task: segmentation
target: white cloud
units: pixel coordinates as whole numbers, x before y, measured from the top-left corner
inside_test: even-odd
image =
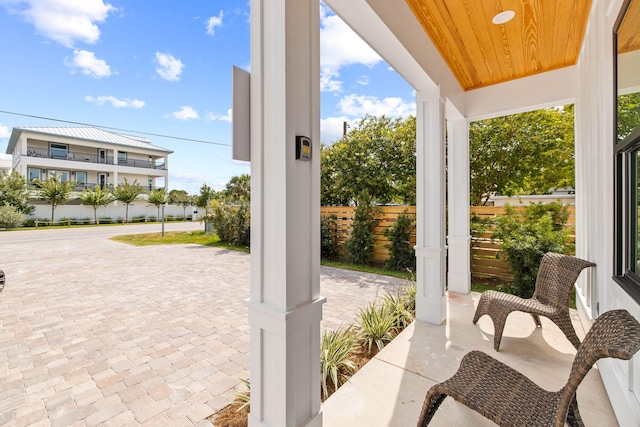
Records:
[[[223,11],[220,11],[219,15],[217,17],[215,16],[210,17],[207,21],[207,34],[213,36],[215,31],[215,28],[220,27],[222,24],[222,20],[224,15]]]
[[[156,71],[160,77],[166,80],[171,81],[178,81],[182,72],[184,65],[181,61],[170,54],[156,52],[156,62],[158,63],[158,67],[156,67]]]
[[[187,120],[195,119],[199,118],[199,116],[196,110],[195,110],[190,106],[182,106],[180,110],[172,113],[172,116],[177,119],[186,121]]]
[[[327,144],[331,144],[341,139],[343,135],[344,129],[344,123],[345,121],[350,128],[357,121],[351,117],[351,119],[345,116],[341,116],[337,117],[330,117],[320,120],[320,128],[321,142]]]
[[[367,96],[351,94],[342,98],[339,102],[340,111],[346,115],[354,117],[363,117],[368,114],[373,116],[404,117],[411,115],[415,115],[416,106],[415,102],[407,102],[401,98],[397,97],[392,97],[381,99],[374,96]]]
[[[209,112],[207,115],[207,120],[209,121],[213,121],[217,120],[224,121],[231,123],[232,119],[232,109],[228,109],[225,115],[217,115],[214,113]]]
[[[100,30],[96,24],[104,22],[110,13],[118,9],[102,0],[6,0],[0,3],[4,3],[10,13],[21,15],[28,22],[33,24],[37,32],[67,47],[73,47],[76,41],[92,44],[98,42],[100,35]]]
[[[124,98],[120,99],[113,96],[100,96],[96,97],[90,96],[86,96],[85,99],[87,101],[93,103],[97,105],[103,105],[106,103],[111,103],[112,107],[117,108],[136,108],[136,109],[144,107],[145,102],[137,99],[130,100],[132,99]]]
[[[360,75],[362,76],[358,77],[357,82],[359,85],[366,86],[369,84],[369,76],[367,75]]]
[[[0,126],[0,139],[7,139],[9,138],[11,133],[8,127],[9,126],[1,125]]]
[[[67,67],[74,68],[79,68],[82,73],[88,76],[96,78],[108,77],[112,74],[110,66],[107,64],[105,60],[97,58],[94,53],[89,51],[76,49],[73,54],[73,59],[66,58],[64,62]]]
[[[320,60],[321,70],[321,90],[331,92],[342,91],[342,82],[338,79],[341,67],[357,64],[361,64],[372,67],[383,59],[336,15],[327,15],[328,11],[326,6],[321,6],[321,25],[320,38],[321,56]]]

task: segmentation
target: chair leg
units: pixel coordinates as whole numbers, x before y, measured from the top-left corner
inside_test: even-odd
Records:
[[[575,393],[572,400],[569,406],[569,409],[567,414],[566,423],[571,427],[585,427],[580,414],[577,401]]]
[[[427,394],[425,398],[417,425],[417,427],[426,427],[430,422],[443,401],[448,395],[433,391],[430,389]]]
[[[510,311],[505,312],[501,310],[502,311],[489,313],[489,315],[492,319],[494,324],[494,350],[499,351],[501,340],[507,317],[510,313]]]
[[[489,294],[486,292],[482,294],[481,295],[481,296],[473,318],[473,324],[476,324],[480,317],[485,314],[488,314],[488,311],[490,303],[490,299],[488,298]]]
[[[541,327],[542,326],[541,323],[539,316],[536,314],[531,313],[531,317],[532,316],[537,327]]]

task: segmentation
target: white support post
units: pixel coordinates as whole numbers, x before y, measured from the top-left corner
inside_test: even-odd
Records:
[[[416,96],[417,105],[416,122],[417,190],[416,246],[417,270],[416,316],[419,320],[439,325],[446,319],[445,281],[446,271],[445,220],[445,155],[444,132],[444,104],[440,97],[439,88],[435,87],[431,89],[419,91]]]
[[[470,194],[469,185],[470,181],[469,162],[469,121],[461,117],[447,121],[448,179],[448,291],[465,294],[470,293],[471,285],[471,261],[470,247],[471,243],[469,209]]]
[[[320,117],[319,70],[319,0],[251,0],[251,280],[250,297],[247,301],[251,336],[250,355],[251,410],[249,417],[249,426],[321,426],[320,395],[320,324],[324,299],[320,294],[320,157],[319,130]],[[312,142],[310,161],[296,160],[296,135],[309,137]]]

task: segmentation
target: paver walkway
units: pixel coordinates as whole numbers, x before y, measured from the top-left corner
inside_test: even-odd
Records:
[[[0,233],[0,267],[7,274],[7,285],[0,296],[0,426],[110,426],[165,425],[176,426],[211,425],[205,418],[228,404],[241,378],[248,378],[249,329],[244,301],[249,291],[249,254],[193,245],[135,247],[109,240],[105,236],[88,237],[79,232],[64,238],[43,230],[38,239],[13,240],[17,232]],[[352,323],[356,311],[383,292],[396,289],[403,281],[379,276],[322,267],[322,295],[326,296],[323,326],[330,328]]]

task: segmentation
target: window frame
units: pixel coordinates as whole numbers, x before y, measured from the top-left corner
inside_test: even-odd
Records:
[[[618,48],[617,44],[618,32],[623,22],[631,0],[626,0],[617,19],[614,29],[613,45],[614,65],[614,89],[613,130],[614,160],[614,268],[613,280],[632,298],[640,304],[640,270],[637,266],[639,251],[637,246],[640,241],[638,234],[639,225],[637,223],[640,215],[639,208],[640,187],[638,181],[640,174],[640,124],[620,141],[618,133],[618,98],[619,94],[618,83]],[[636,263],[635,272],[629,269],[631,262]],[[632,164],[635,157],[636,162]]]
[[[69,148],[68,145],[59,143],[49,142],[49,153],[51,158],[58,159],[62,159],[66,160],[68,157],[69,152]],[[55,155],[54,152],[61,152],[64,151],[64,156],[59,155]]]

